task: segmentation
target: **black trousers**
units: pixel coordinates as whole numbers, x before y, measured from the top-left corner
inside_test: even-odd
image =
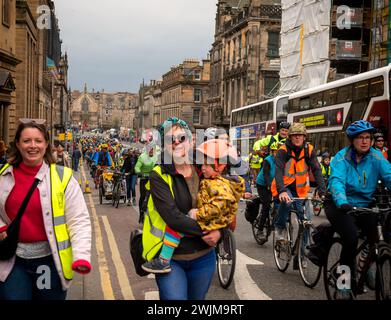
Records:
[[[147,183],[150,180],[147,178],[141,178],[140,181],[140,190],[139,207],[139,211],[140,215],[139,222],[142,222],[144,218],[145,207],[144,203],[146,196],[147,191],[145,187]]]
[[[340,259],[341,265],[348,265],[352,271],[351,274],[352,278],[356,278],[356,265],[355,263],[356,251],[358,244],[358,226],[362,230],[363,234],[367,237],[369,244],[372,245],[378,240],[377,229],[377,224],[376,217],[370,214],[354,217],[337,208],[333,200],[328,198],[324,203],[325,214],[337,233],[340,235],[342,242],[342,249]]]
[[[262,204],[261,214],[260,225],[260,229],[262,230],[265,224],[267,218],[270,212],[271,203],[272,199],[272,194],[270,190],[269,190],[264,186],[258,185],[257,183],[257,189],[260,200]]]

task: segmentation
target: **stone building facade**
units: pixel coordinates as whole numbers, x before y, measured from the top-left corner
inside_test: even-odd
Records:
[[[86,84],[83,92],[77,91],[72,91],[72,98],[70,115],[72,124],[73,127],[81,129],[92,129],[99,128],[105,130],[112,128],[123,129],[133,128],[134,119],[136,116],[138,105],[138,96],[127,92],[105,93],[103,89],[101,92],[93,90],[92,92],[88,92]]]
[[[28,4],[28,2],[18,0],[16,3],[16,50],[17,56],[22,62],[17,66],[16,79],[17,95],[16,99],[17,103],[16,114],[16,118],[41,118],[37,106],[38,88],[37,84],[38,70],[38,31],[34,17]]]
[[[209,127],[211,122],[211,111],[208,107],[210,72],[210,60],[206,59],[202,61],[202,65],[198,60],[188,59],[178,66],[174,67],[162,77],[161,90],[160,122],[168,118],[174,116],[182,119],[186,121],[197,129],[203,129]]]
[[[215,40],[210,51],[211,67],[210,96],[208,100],[209,108],[213,111],[212,118],[213,125],[229,127],[231,110],[260,101],[265,100],[276,95],[278,91],[280,62],[279,57],[279,37],[281,22],[281,10],[280,1],[270,0],[242,0],[238,8],[238,0],[220,0],[217,5]]]
[[[16,127],[16,120],[15,116],[16,104],[16,96],[15,92],[16,88],[15,84],[16,80],[16,68],[21,61],[17,58],[16,51],[16,11],[15,0],[1,0],[0,3],[0,81],[0,140],[4,141],[8,144],[12,139],[14,135]]]

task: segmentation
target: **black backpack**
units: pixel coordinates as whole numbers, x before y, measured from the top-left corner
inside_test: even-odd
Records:
[[[322,266],[326,261],[328,252],[331,246],[333,240],[333,236],[335,231],[331,224],[328,222],[324,222],[316,227],[314,231],[312,232],[311,236],[313,240],[313,244],[309,245],[308,248],[309,249],[308,256],[311,262],[318,266]]]
[[[137,229],[131,233],[130,238],[130,254],[131,254],[135,269],[137,275],[142,276],[140,277],[145,276],[150,274],[143,269],[142,269],[141,265],[147,261],[142,257],[143,248],[142,241],[142,231]]]
[[[257,197],[247,203],[245,212],[245,216],[246,220],[252,224],[258,215],[260,209],[260,205],[261,201],[260,202],[260,197]]]

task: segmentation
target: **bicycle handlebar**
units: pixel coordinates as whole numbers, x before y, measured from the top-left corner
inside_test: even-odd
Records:
[[[391,208],[384,208],[384,209],[376,207],[374,208],[357,207],[353,207],[353,210],[349,210],[348,214],[353,215],[361,215],[369,213],[376,214],[378,214],[391,213]]]

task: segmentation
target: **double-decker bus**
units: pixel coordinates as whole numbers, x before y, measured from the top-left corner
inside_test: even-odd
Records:
[[[244,140],[251,150],[255,140],[263,137],[268,134],[275,134],[278,128],[278,124],[282,121],[286,121],[287,113],[288,96],[277,96],[275,98],[263,101],[236,109],[232,110],[231,114],[230,133],[231,140],[238,148],[242,147]]]
[[[293,93],[289,95],[287,112],[288,110],[287,122],[300,122],[306,125],[308,134],[307,141],[309,141],[316,147],[320,154],[326,151],[333,155],[348,144],[345,133],[347,126],[352,122],[363,119],[372,123],[376,129],[384,134],[389,146],[391,141],[391,110],[390,97],[391,75],[391,63],[390,65],[312,88]]]

